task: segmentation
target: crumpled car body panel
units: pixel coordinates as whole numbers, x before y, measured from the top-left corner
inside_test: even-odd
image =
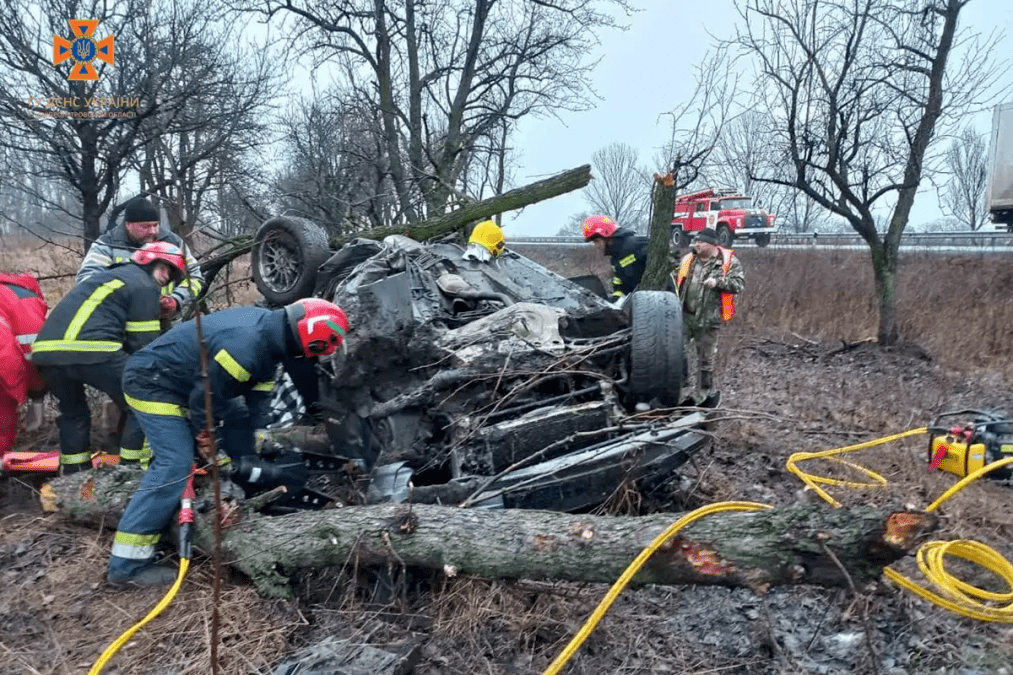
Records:
[[[315,287],[347,312],[351,327],[345,349],[322,363],[321,402],[335,453],[356,459],[374,476],[367,492],[369,501],[423,501],[489,507],[521,507],[578,511],[596,507],[623,483],[643,485],[666,478],[707,440],[698,428],[703,418],[630,418],[637,404],[649,402],[642,381],[635,397],[629,382],[632,330],[631,311],[615,308],[606,299],[510,250],[487,263],[464,259],[462,245],[447,240],[423,244],[399,235],[377,242],[357,239],[352,253],[339,251],[320,267]],[[677,349],[670,343],[638,352],[669,361],[682,360],[681,337]],[[678,301],[659,291],[652,301],[669,308]]]

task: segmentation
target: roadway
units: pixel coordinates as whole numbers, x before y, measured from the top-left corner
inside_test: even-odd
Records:
[[[978,254],[1013,254],[1013,233],[999,232],[933,232],[929,233],[904,233],[901,240],[901,252],[916,252]],[[774,233],[767,248],[778,249],[853,250],[861,251],[868,250],[867,244],[856,233],[784,234]],[[581,237],[507,237],[507,245],[588,246]],[[736,240],[736,248],[757,248],[751,240]]]

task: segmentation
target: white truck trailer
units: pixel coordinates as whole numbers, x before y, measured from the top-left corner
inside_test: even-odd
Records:
[[[1013,103],[1005,103],[995,106],[990,147],[989,183],[987,193],[987,200],[990,217],[997,229],[1004,223],[1008,232],[1013,232]]]

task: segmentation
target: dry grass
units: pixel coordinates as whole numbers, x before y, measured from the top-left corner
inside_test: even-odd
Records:
[[[1004,255],[944,255],[921,253],[903,255],[899,265],[896,314],[902,340],[918,344],[947,369],[986,368],[1013,377],[1013,343],[1008,336],[1013,320],[1013,269]],[[863,251],[742,249],[737,252],[746,271],[746,288],[738,298],[736,324],[741,329],[793,333],[815,342],[856,341],[877,336],[879,316],[872,269],[868,253]],[[610,276],[607,260],[591,249],[538,246],[517,247],[519,251],[566,277],[595,273],[604,280]]]
[[[896,314],[902,339],[919,345],[947,368],[986,367],[1013,375],[1013,344],[1008,338],[1008,327],[1013,324],[1013,295],[1008,291],[1013,283],[1013,272],[1004,256],[958,256],[926,254],[903,255],[898,271]],[[867,252],[839,251],[747,251],[739,252],[747,272],[747,287],[740,301],[741,320],[754,329],[774,327],[818,341],[859,340],[877,335],[878,315],[871,264]]]
[[[111,642],[139,620],[164,595],[164,588],[110,592],[103,579],[113,532],[106,530],[99,533],[68,524],[55,515],[30,517],[16,513],[0,519],[0,557],[5,558],[5,598],[17,598],[0,611],[0,672],[67,675],[85,672]],[[213,591],[210,563],[198,561],[173,603],[118,651],[105,672],[201,675],[211,672],[208,649]],[[219,604],[220,666],[223,674],[269,673],[268,666],[285,652],[290,636],[305,623],[295,613],[283,611],[283,605],[263,601],[253,587],[237,579],[226,580]],[[9,480],[8,486],[15,491],[33,489],[27,482]]]

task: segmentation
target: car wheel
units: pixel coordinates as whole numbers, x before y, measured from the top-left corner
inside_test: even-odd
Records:
[[[717,227],[717,237],[720,246],[727,248],[732,247],[734,239],[731,229],[726,225],[722,224]]]
[[[275,217],[265,222],[257,231],[252,254],[252,274],[258,290],[273,305],[284,305],[311,295],[314,289],[318,267],[329,258],[330,252],[327,234],[321,227],[305,219],[290,217]]]
[[[755,238],[756,245],[761,248],[766,247],[770,242],[770,238],[771,238],[769,234],[757,234]]]
[[[684,249],[689,247],[691,242],[690,235],[680,227],[674,227],[671,232],[670,243],[671,247],[675,249]]]
[[[665,291],[636,291],[630,299],[632,332],[630,352],[629,393],[638,401],[649,401],[656,398],[663,406],[678,406],[683,374],[684,361],[683,346],[683,320],[680,300],[676,294]]]

